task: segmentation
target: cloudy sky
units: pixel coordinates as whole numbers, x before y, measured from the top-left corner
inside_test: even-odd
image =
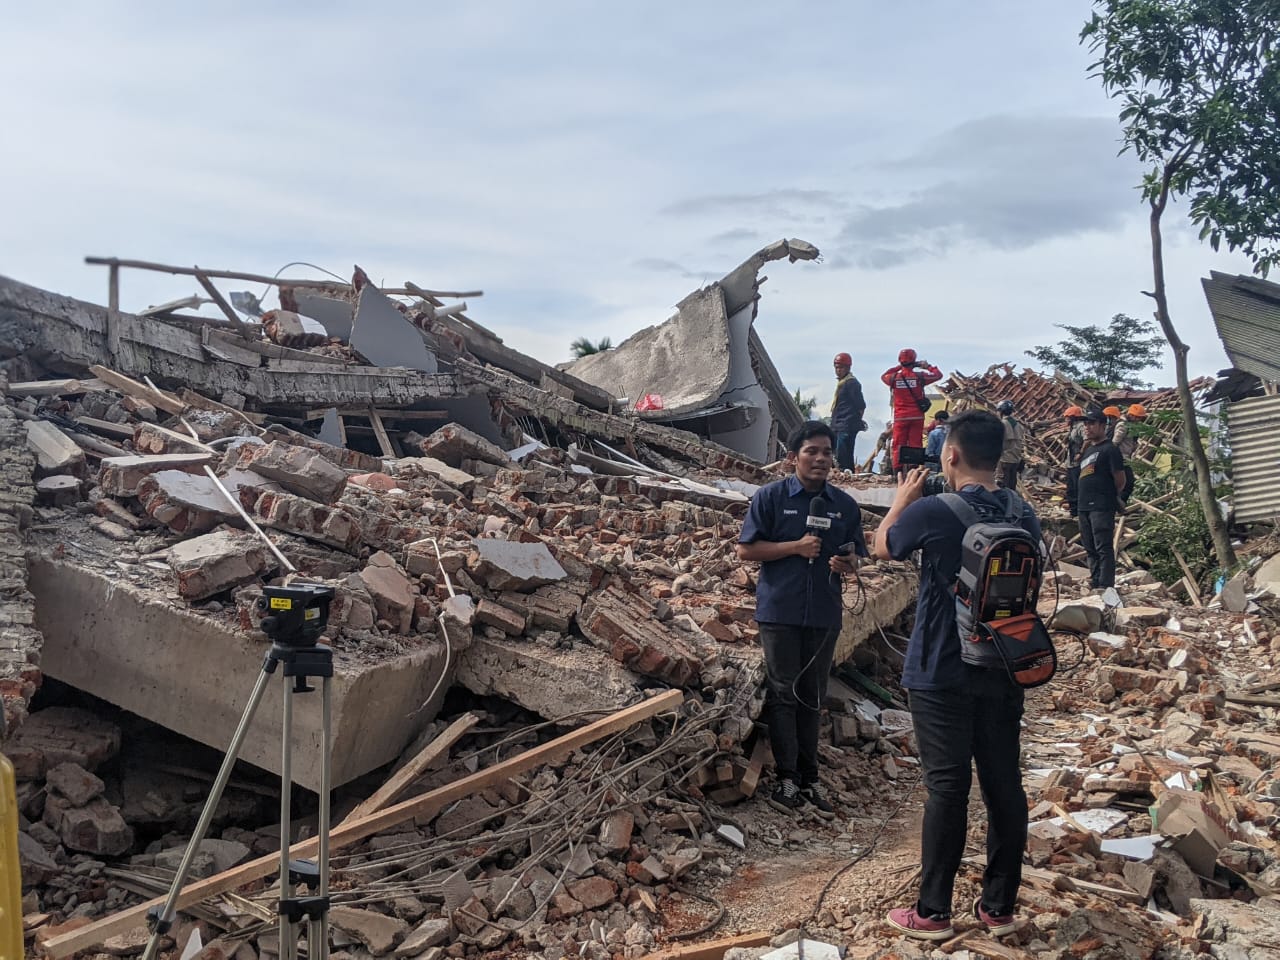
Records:
[[[832,353],[849,350],[861,379],[873,382],[906,345],[949,371],[977,372],[998,361],[1030,362],[1022,350],[1059,339],[1053,323],[1104,324],[1117,312],[1149,317],[1150,266],[1144,210],[1133,187],[1141,172],[1118,152],[1115,107],[1087,75],[1088,52],[1076,43],[1088,0],[773,4],[738,2],[615,4],[575,2],[385,3],[68,3],[23,5],[6,13],[0,120],[8,134],[0,165],[7,191],[0,223],[0,273],[53,290],[104,303],[106,270],[83,265],[86,253],[267,273],[298,259],[347,275],[355,262],[384,283],[485,291],[469,312],[517,348],[556,363],[577,335],[624,337],[670,315],[674,303],[779,237],[801,237],[824,251],[820,263],[770,264],[757,326],[787,383],[828,401]],[[1198,281],[1211,269],[1248,273],[1243,258],[1213,254],[1172,210],[1166,239],[1172,310],[1198,374],[1226,366]],[[188,280],[126,272],[121,303],[131,310],[196,292]]]

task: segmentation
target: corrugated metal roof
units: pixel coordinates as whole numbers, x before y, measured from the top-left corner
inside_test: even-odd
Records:
[[[1251,522],[1280,516],[1280,449],[1277,445],[1277,434],[1280,429],[1280,396],[1266,396],[1238,401],[1228,406],[1228,422],[1232,461],[1233,499],[1236,521]]]
[[[1202,278],[1202,285],[1222,343],[1234,367],[1254,374],[1267,381],[1280,382],[1280,284],[1245,275],[1234,276],[1213,271],[1210,278]]]

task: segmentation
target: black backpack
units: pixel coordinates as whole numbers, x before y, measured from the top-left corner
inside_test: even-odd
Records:
[[[1004,670],[1015,684],[1028,689],[1049,682],[1056,672],[1057,660],[1053,642],[1036,609],[1045,566],[1040,542],[1020,524],[1025,504],[1015,492],[1007,491],[1009,506],[1004,517],[981,517],[975,507],[956,492],[938,495],[965,526],[959,573],[954,587],[957,628],[963,661],[983,668]]]

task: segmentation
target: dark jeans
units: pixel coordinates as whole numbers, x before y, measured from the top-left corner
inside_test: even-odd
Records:
[[[859,431],[854,431],[844,431],[837,433],[835,456],[837,466],[844,470],[855,470],[854,452],[857,435]]]
[[[1004,488],[1016,492],[1018,481],[1023,464],[1019,463],[1002,463],[999,465],[1000,471],[1000,485]]]
[[[1067,481],[1066,481],[1068,509],[1071,516],[1078,516],[1078,490],[1079,466],[1072,466],[1067,468]]]
[[[1114,510],[1081,510],[1079,514],[1081,541],[1087,554],[1092,586],[1096,588],[1113,587],[1115,582],[1116,562],[1114,547],[1115,515]]]
[[[792,779],[802,786],[817,780],[820,711],[826,691],[838,629],[803,627],[779,624],[759,623],[759,631],[766,662],[768,723],[771,747],[778,779]]]
[[[1003,672],[965,666],[965,686],[941,691],[909,691],[909,703],[927,790],[922,832],[922,880],[917,908],[922,915],[951,915],[954,882],[966,845],[968,803],[974,763],[976,767],[988,818],[986,841],[987,864],[983,880],[983,905],[992,916],[1012,914],[1020,884],[1022,856],[1026,845],[1028,814],[1019,765],[1019,736],[1024,694]]]

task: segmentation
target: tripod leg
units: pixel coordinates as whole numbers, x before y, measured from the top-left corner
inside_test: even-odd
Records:
[[[146,947],[143,960],[155,960],[160,937],[168,931],[176,914],[178,898],[185,883],[192,862],[207,832],[223,792],[228,782],[254,715],[261,700],[271,675],[265,664],[246,705],[188,845]]]
[[[331,774],[331,676],[324,676],[322,680],[322,735],[321,776],[318,817],[318,846],[319,896],[326,899],[329,894],[329,849]],[[328,960],[328,912],[327,907],[318,921],[313,923],[308,942],[308,960]]]
[[[293,887],[290,881],[290,846],[292,842],[291,820],[291,803],[292,781],[291,769],[292,745],[292,707],[293,685],[290,678],[285,676],[283,691],[280,831],[280,878],[281,900],[292,897]],[[282,911],[279,916],[279,960],[296,960],[297,946],[297,929]]]

